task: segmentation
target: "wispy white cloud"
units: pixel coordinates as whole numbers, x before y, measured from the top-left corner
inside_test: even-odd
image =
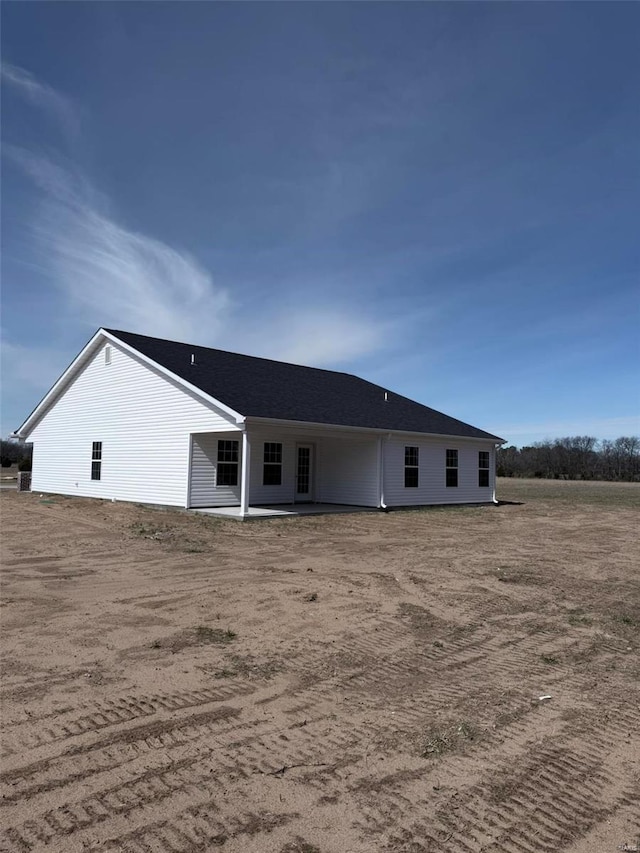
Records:
[[[3,61],[0,66],[0,79],[35,106],[44,110],[52,115],[62,127],[63,130],[71,135],[77,134],[79,130],[79,113],[72,100],[48,85],[36,79],[36,77],[27,70]]]
[[[332,367],[383,349],[389,344],[391,324],[370,318],[349,303],[348,288],[343,302],[333,297],[330,309],[306,298],[303,309],[285,297],[272,299],[269,308],[246,297],[242,303],[189,253],[152,237],[126,228],[112,211],[110,201],[101,194],[73,160],[59,153],[44,155],[6,143],[2,153],[27,176],[37,193],[29,229],[31,254],[29,261],[48,277],[60,300],[55,319],[74,338],[64,359],[44,348],[28,347],[4,337],[5,396],[15,396],[23,386],[45,391],[75,352],[79,335],[87,337],[97,327],[106,326],[313,365]],[[3,64],[1,77],[34,104],[54,114],[67,131],[74,126],[76,113],[70,101],[23,69]],[[300,282],[300,291],[309,292],[308,282]]]
[[[248,315],[245,327],[236,322],[233,337],[236,348],[246,353],[307,365],[333,367],[359,358],[367,354],[383,349],[394,333],[393,321],[380,321],[362,314],[333,310],[311,303],[303,311],[291,309],[284,314],[267,317],[266,328],[256,325],[255,319]],[[233,343],[230,337],[228,343]]]
[[[283,315],[281,309],[268,316],[249,305],[235,304],[228,290],[217,285],[210,273],[189,254],[146,235],[128,230],[108,212],[108,202],[72,161],[57,154],[55,158],[7,144],[3,153],[27,175],[41,194],[31,229],[40,263],[65,301],[65,311],[86,326],[118,326],[144,333],[233,348],[241,345],[247,352],[314,364],[335,365],[379,348],[385,340],[386,325],[358,316],[346,307],[329,310],[312,306]],[[71,101],[24,69],[3,62],[1,77],[34,104],[54,113],[67,126],[77,115]]]
[[[41,264],[64,299],[66,312],[88,327],[109,326],[207,345],[241,350],[247,353],[314,365],[336,366],[385,347],[389,339],[393,324],[374,319],[345,305],[329,309],[307,298],[304,309],[275,304],[265,311],[263,305],[239,304],[192,256],[146,235],[129,231],[100,209],[104,202],[83,177],[72,174],[65,166],[21,149],[12,148],[7,152],[41,191],[42,199],[32,225]]]
[[[98,197],[85,180],[74,176],[62,166],[26,151],[13,149],[12,155],[42,192],[42,200],[32,226],[37,248],[55,287],[64,296],[67,311],[87,325],[121,327],[159,336],[189,339],[196,343],[207,344],[218,337],[227,319],[231,303],[228,293],[215,285],[211,275],[190,256],[150,237],[129,231],[99,209]]]

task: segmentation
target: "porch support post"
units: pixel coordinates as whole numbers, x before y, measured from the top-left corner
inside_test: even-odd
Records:
[[[384,490],[384,438],[381,434],[378,439],[378,489],[379,493],[378,498],[378,505],[380,509],[386,509]]]
[[[187,485],[185,508],[189,509],[191,502],[191,484],[192,478],[193,456],[193,434],[189,434],[188,451]]]
[[[490,469],[493,481],[492,501],[495,505],[499,504],[496,496],[497,478],[497,453],[501,445],[497,443],[494,447],[492,455],[492,464]]]
[[[251,448],[248,434],[246,427],[243,433],[242,444],[241,479],[241,517],[248,515],[249,503],[250,469],[250,454]]]

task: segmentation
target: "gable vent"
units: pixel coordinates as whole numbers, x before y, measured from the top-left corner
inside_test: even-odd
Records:
[[[196,365],[196,357],[194,353],[192,353],[191,356],[191,365],[194,366]]]
[[[110,345],[106,345],[104,349],[104,361],[105,365],[107,365],[111,364],[111,347]]]

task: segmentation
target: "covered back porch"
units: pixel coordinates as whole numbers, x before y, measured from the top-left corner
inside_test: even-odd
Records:
[[[381,437],[375,434],[326,428],[289,427],[278,424],[259,424],[222,432],[196,433],[191,436],[188,496],[188,508],[230,518],[251,518],[353,511],[357,508],[376,509],[381,505]]]

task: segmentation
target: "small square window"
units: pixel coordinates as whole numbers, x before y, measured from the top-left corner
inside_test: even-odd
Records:
[[[237,486],[238,482],[238,467],[237,463],[219,463],[217,467],[217,472],[216,485],[221,486]]]
[[[265,463],[263,473],[263,485],[268,486],[280,486],[282,483],[282,465],[269,464]]]
[[[417,466],[419,457],[419,448],[412,446],[406,446],[405,449],[405,466]]]
[[[234,440],[218,440],[218,462],[224,462],[237,463],[239,458],[239,442]]]
[[[418,468],[405,468],[405,483],[404,481],[405,488],[417,488],[419,485],[419,473]]]
[[[282,464],[282,443],[266,442],[264,445],[264,463],[277,464]]]

